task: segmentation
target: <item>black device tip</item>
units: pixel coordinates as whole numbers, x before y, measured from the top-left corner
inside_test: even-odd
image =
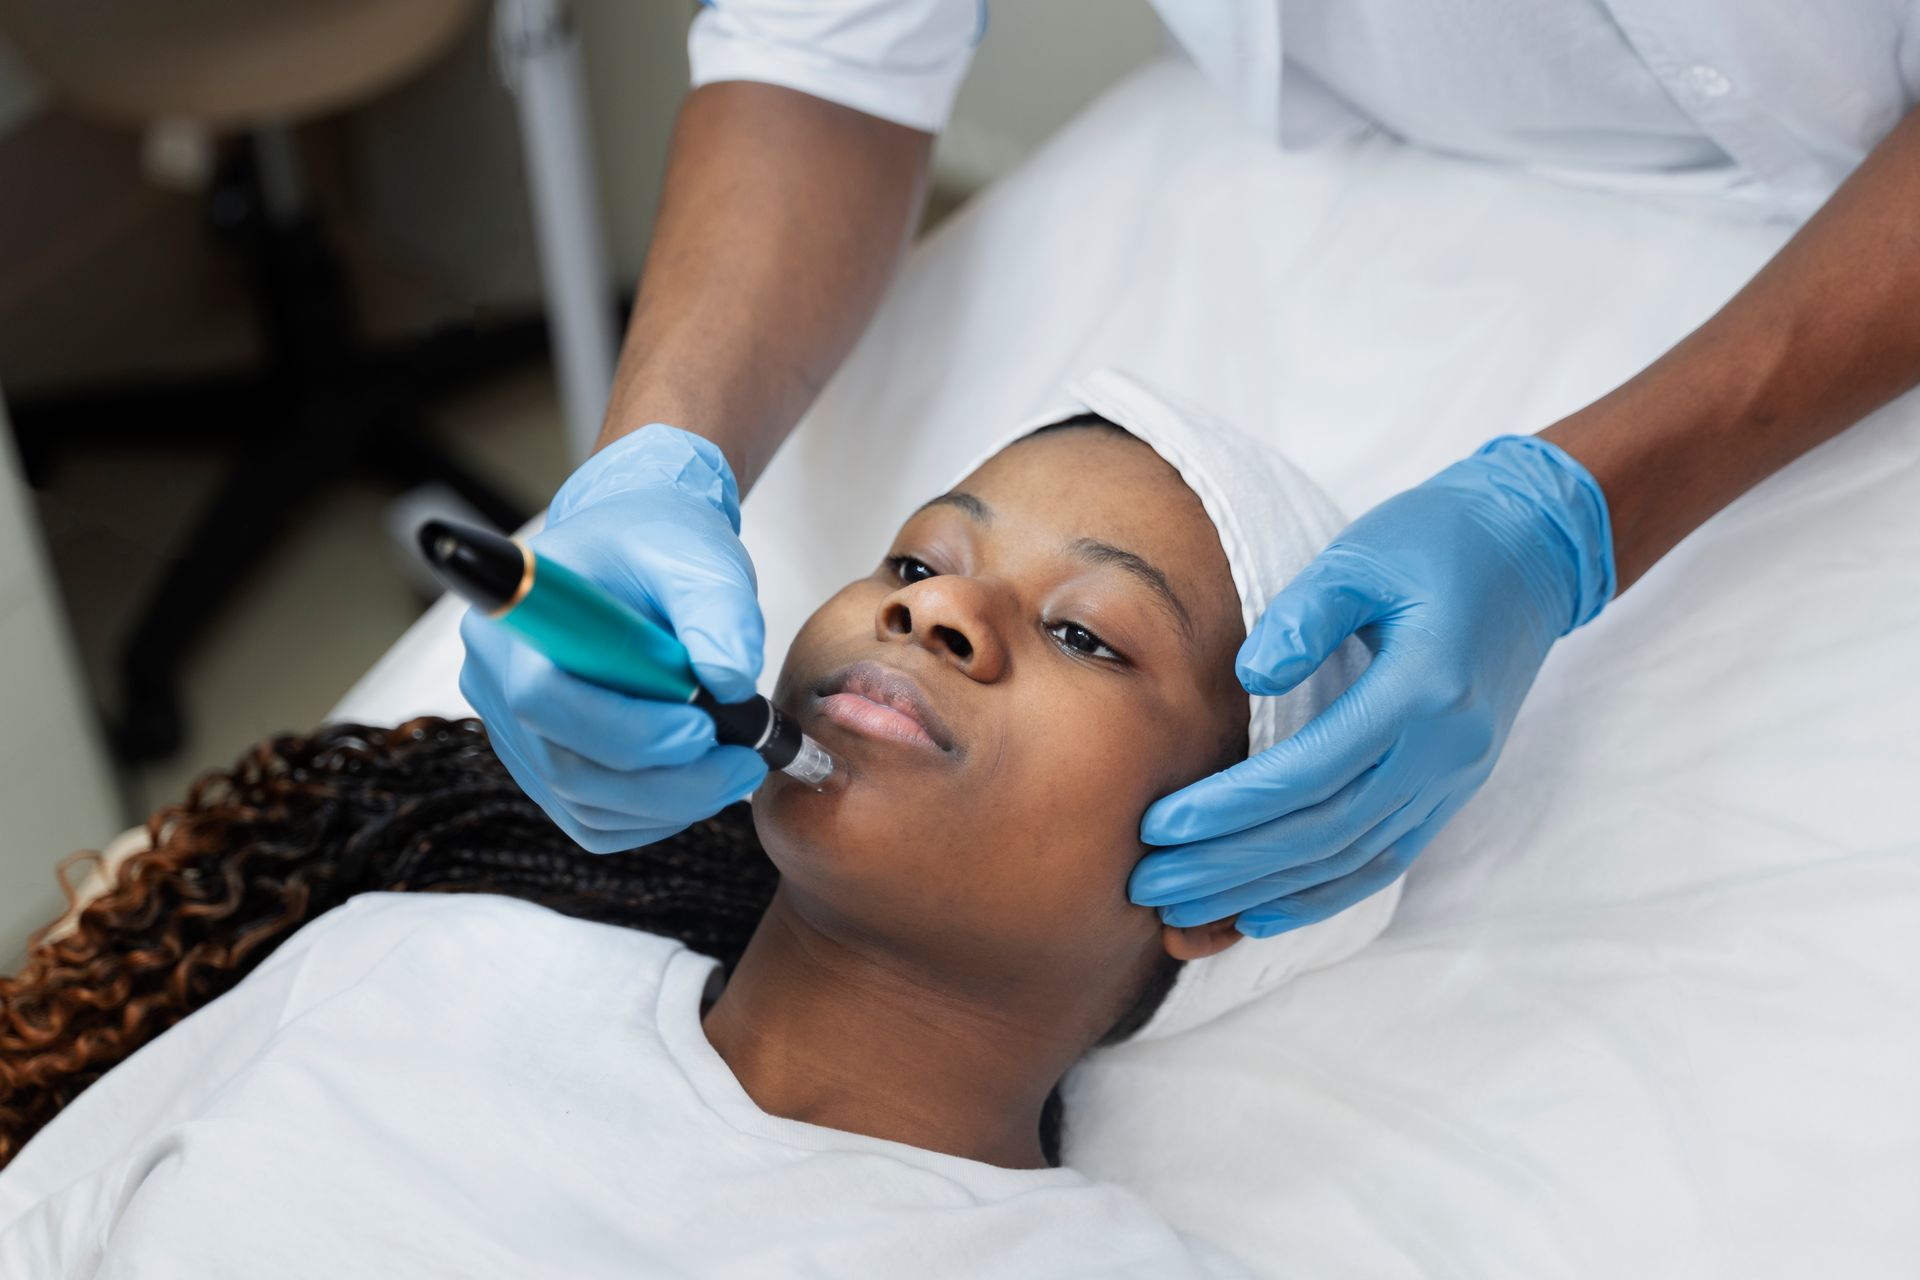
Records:
[[[424,522],[417,532],[417,542],[424,557],[442,583],[478,607],[491,610],[507,604],[518,594],[526,567],[521,548],[510,539],[486,529],[435,519]]]

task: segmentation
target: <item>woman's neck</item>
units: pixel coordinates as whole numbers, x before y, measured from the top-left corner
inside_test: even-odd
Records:
[[[770,1114],[1008,1167],[1044,1167],[1038,1134],[1041,1108],[1055,1083],[1086,1046],[1052,1009],[1009,1010],[1007,1000],[961,994],[915,975],[878,953],[828,937],[810,924],[778,893],[723,992],[704,1018],[705,1035],[757,1105]]]

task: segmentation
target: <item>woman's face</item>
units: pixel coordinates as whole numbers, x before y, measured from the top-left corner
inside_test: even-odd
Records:
[[[1213,524],[1178,474],[1145,444],[1110,428],[1054,430],[1012,445],[906,521],[878,569],[835,594],[808,619],[789,651],[774,699],[853,771],[846,791],[825,797],[781,777],[756,795],[755,820],[790,901],[823,930],[858,933],[940,973],[1005,984],[1039,972],[1117,994],[1135,991],[1163,948],[1185,958],[1226,945],[1232,926],[1164,931],[1152,910],[1131,905],[1124,886],[1143,849],[1137,827],[1149,803],[1245,754],[1247,698],[1233,676],[1233,657],[1244,636],[1236,593]]]

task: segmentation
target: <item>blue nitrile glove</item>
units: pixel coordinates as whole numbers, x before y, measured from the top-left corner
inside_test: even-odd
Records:
[[[767,771],[759,756],[745,747],[718,745],[711,717],[691,706],[646,701],[578,680],[486,617],[470,612],[460,626],[467,652],[459,687],[485,723],[494,749],[521,788],[576,842],[595,853],[617,852],[664,838],[752,793]],[[550,503],[547,526],[528,544],[545,556],[586,576],[671,629],[688,650],[699,681],[723,703],[750,697],[762,665],[764,632],[752,566],[739,537],[738,486],[721,451],[702,437],[654,423],[605,447],[570,476]]]
[[[1412,490],[1396,495],[1353,522],[1271,602],[1237,656],[1239,679],[1253,694],[1282,695],[1307,677],[1355,632],[1374,654],[1350,688],[1299,731],[1264,752],[1156,802],[1142,821],[1141,840],[1164,848],[1141,859],[1129,883],[1134,902],[1161,908],[1164,922],[1186,927],[1238,915],[1239,932],[1259,938],[1324,919],[1391,884],[1487,778],[1516,714],[1553,642],[1594,617],[1616,589],[1612,539],[1605,499],[1592,475],[1561,449],[1534,436],[1501,437]]]

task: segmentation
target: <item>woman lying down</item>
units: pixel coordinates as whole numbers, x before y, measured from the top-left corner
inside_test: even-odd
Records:
[[[421,720],[388,731],[345,725],[267,742],[148,823],[152,839],[0,991],[0,1276],[1158,1276],[1242,1274],[1234,1259],[1165,1225],[1138,1197],[1062,1165],[1062,1078],[1093,1046],[1190,1027],[1301,967],[1348,951],[1384,925],[1391,891],[1336,919],[1267,941],[1241,941],[1231,922],[1168,925],[1125,893],[1148,803],[1288,733],[1346,681],[1336,662],[1288,699],[1248,699],[1232,669],[1249,618],[1338,526],[1324,500],[1278,459],[1113,373],[1078,387],[1082,415],[1017,439],[910,517],[875,570],[820,605],[791,646],[775,698],[855,769],[850,789],[824,798],[776,774],[752,799],[673,839],[605,858],[580,851],[511,783],[477,723]]]

